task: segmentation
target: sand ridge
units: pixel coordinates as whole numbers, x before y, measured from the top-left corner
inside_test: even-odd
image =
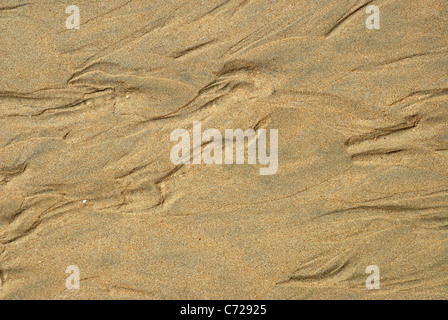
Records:
[[[448,64],[447,3],[441,0],[327,0],[323,1],[255,0],[192,0],[26,1],[7,0],[0,3],[0,200],[0,298],[9,299],[446,299],[448,282],[447,245],[447,123]],[[200,121],[203,129],[278,130],[278,171],[272,175],[259,175],[261,164],[179,165],[170,160],[172,130],[184,129],[193,134],[193,121]],[[366,290],[366,266],[379,266],[381,289]],[[68,290],[66,268],[72,264],[80,268],[80,290]],[[80,29],[66,29],[67,7],[75,4],[80,10]],[[380,29],[366,29],[367,7],[375,4],[380,10]]]

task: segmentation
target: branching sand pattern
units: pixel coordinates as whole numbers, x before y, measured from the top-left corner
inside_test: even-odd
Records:
[[[5,0],[0,2],[0,295],[4,299],[82,299],[86,298],[189,299],[319,299],[448,298],[448,30],[448,3],[442,0],[207,0],[123,0],[93,1]],[[192,131],[192,121],[201,121],[203,129],[277,129],[279,167],[276,175],[260,176],[260,165],[174,165],[170,160],[170,133],[179,127]],[[77,265],[81,273],[81,290],[66,290],[66,266]],[[381,270],[381,290],[367,290],[365,269],[374,264]],[[381,9],[381,29],[366,29],[366,6],[374,4]],[[65,25],[67,5],[80,7],[80,28],[69,30]]]

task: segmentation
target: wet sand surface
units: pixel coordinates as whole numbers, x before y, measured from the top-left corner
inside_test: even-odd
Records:
[[[441,0],[319,0],[240,0],[178,1],[174,0],[22,1],[0,0],[0,287],[0,298],[4,299],[448,299],[448,2]],[[200,121],[205,129],[278,129],[278,171],[272,175],[259,175],[260,164],[176,165],[170,159],[172,130],[183,128],[191,131],[193,121]],[[368,265],[379,266],[381,289],[367,290],[365,270]],[[81,279],[79,291],[66,289],[66,267],[78,265]],[[380,29],[366,29],[366,7],[373,4],[380,8]],[[74,4],[80,8],[80,29],[66,29],[67,7]]]

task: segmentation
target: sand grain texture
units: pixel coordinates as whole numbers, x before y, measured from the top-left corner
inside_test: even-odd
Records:
[[[0,298],[4,299],[419,299],[446,299],[448,295],[448,130],[448,3],[443,0],[326,0],[318,1],[298,0],[199,0],[19,1],[2,0],[0,6]],[[260,165],[174,165],[170,160],[170,133],[177,128],[191,129],[193,121],[202,121],[202,129],[253,128],[279,129],[279,169],[276,175],[259,176]],[[373,3],[381,9],[381,30],[367,30],[365,7]],[[77,265],[81,272],[81,290],[66,290],[66,266]],[[366,290],[366,266],[377,265],[381,272],[381,290]],[[74,4],[80,7],[81,23],[80,30],[66,30],[66,7]]]

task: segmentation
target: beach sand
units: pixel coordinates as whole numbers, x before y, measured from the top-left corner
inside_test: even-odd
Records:
[[[448,299],[448,3],[443,0],[201,0],[100,0],[94,1],[2,0],[0,10],[0,299]],[[278,130],[278,171],[271,175],[260,175],[261,164],[173,164],[170,158],[172,130],[185,129],[191,132],[194,121],[200,121],[203,129],[255,129]],[[80,29],[67,29],[67,6],[80,7]],[[377,266],[380,273],[380,289],[368,290],[366,267]],[[367,29],[368,5],[376,5],[380,11],[380,29]],[[79,267],[80,289],[67,288],[67,266]]]

